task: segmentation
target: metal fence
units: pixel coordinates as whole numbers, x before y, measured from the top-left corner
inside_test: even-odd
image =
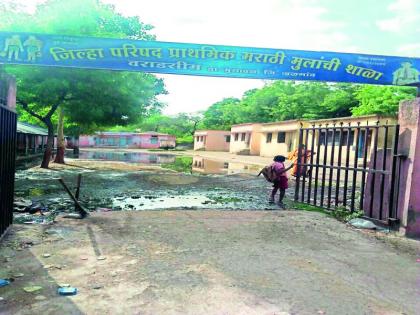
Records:
[[[15,167],[16,135],[17,116],[15,112],[6,107],[7,101],[7,95],[8,81],[3,78],[0,78],[0,238],[12,222],[13,216],[14,183]]]
[[[300,128],[295,195],[295,200],[332,210],[336,210],[341,207],[351,212],[363,211],[365,217],[388,224],[398,224],[398,215],[397,206],[399,177],[397,152],[399,129],[399,125],[382,125],[378,123],[373,125],[363,125],[359,123],[355,126],[341,124],[312,126],[312,128]]]

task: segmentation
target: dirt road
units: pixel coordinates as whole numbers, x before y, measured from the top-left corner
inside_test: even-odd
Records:
[[[0,288],[0,314],[236,314],[420,314],[419,265],[415,251],[420,249],[418,242],[393,238],[392,245],[376,238],[374,234],[361,233],[320,213],[298,211],[152,211],[95,213],[85,221],[60,220],[52,226],[29,225],[15,225],[0,247],[0,270],[7,275],[22,273],[10,286]],[[59,297],[56,292],[59,283],[68,283],[80,289],[78,295],[71,297]],[[38,285],[43,288],[35,293],[25,293],[22,288],[29,285]],[[34,242],[33,246],[25,248],[29,240]],[[401,244],[410,244],[403,251]]]

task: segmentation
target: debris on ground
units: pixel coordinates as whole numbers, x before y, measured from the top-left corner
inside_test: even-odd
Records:
[[[0,287],[2,287],[6,286],[10,284],[10,281],[5,279],[0,279]]]
[[[351,220],[347,223],[356,228],[363,229],[377,229],[378,227],[372,222],[368,220],[360,218],[356,218]]]
[[[76,295],[77,293],[77,288],[71,287],[60,287],[57,291],[59,295],[65,296],[69,296]]]
[[[46,297],[42,295],[39,295],[34,298],[34,299],[38,301],[42,301],[48,299]]]
[[[27,286],[29,287],[24,287],[23,290],[28,293],[31,293],[36,292],[42,290],[42,287],[40,286]]]

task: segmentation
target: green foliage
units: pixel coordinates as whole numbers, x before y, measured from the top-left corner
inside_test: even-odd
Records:
[[[162,164],[163,169],[164,168],[173,170],[177,172],[190,173],[192,172],[192,164],[193,162],[191,157],[176,157],[174,163]]]
[[[353,84],[342,83],[304,82],[276,81],[265,85],[262,89],[254,89],[245,93],[242,99],[225,99],[212,105],[204,114],[203,121],[199,124],[199,129],[214,129],[229,130],[233,124],[254,122],[259,123],[299,119],[315,119],[345,117],[353,115],[355,116],[371,114],[394,115],[398,109],[398,105],[401,100],[414,98],[415,88],[399,87],[389,87],[366,85],[362,86]]]
[[[332,211],[331,214],[333,217],[340,221],[347,222],[353,219],[362,217],[364,214],[363,210],[351,212],[350,210],[345,207],[338,207]]]
[[[358,107],[353,107],[352,111],[353,115],[357,116],[371,114],[379,114],[390,115],[395,114],[398,110],[399,102],[403,100],[407,100],[415,98],[416,91],[415,88],[407,87],[383,86],[378,86],[366,85],[359,88],[355,93],[355,97],[359,103]]]
[[[156,95],[166,93],[163,81],[150,74],[140,73],[64,68],[53,68],[26,66],[9,66],[5,69],[17,77],[18,89],[18,100],[27,103],[32,111],[43,116],[55,105],[63,106],[66,114],[66,134],[88,133],[119,124],[124,125],[137,122],[139,117],[149,115],[163,107],[156,99]],[[153,27],[141,22],[138,17],[126,17],[116,12],[113,6],[105,4],[97,0],[51,0],[39,5],[33,15],[20,11],[19,7],[8,5],[0,6],[6,10],[0,13],[0,29],[19,31],[73,35],[154,40],[154,36],[148,33]],[[35,123],[34,119],[25,113],[19,108],[20,120]]]

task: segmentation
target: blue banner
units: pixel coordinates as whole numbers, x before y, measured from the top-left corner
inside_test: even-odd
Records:
[[[329,52],[258,48],[213,45],[129,40],[41,34],[0,32],[0,63],[83,68],[116,70],[188,75],[245,78],[273,80],[281,79],[288,80],[307,80],[388,85],[406,85],[420,82],[420,58]]]

